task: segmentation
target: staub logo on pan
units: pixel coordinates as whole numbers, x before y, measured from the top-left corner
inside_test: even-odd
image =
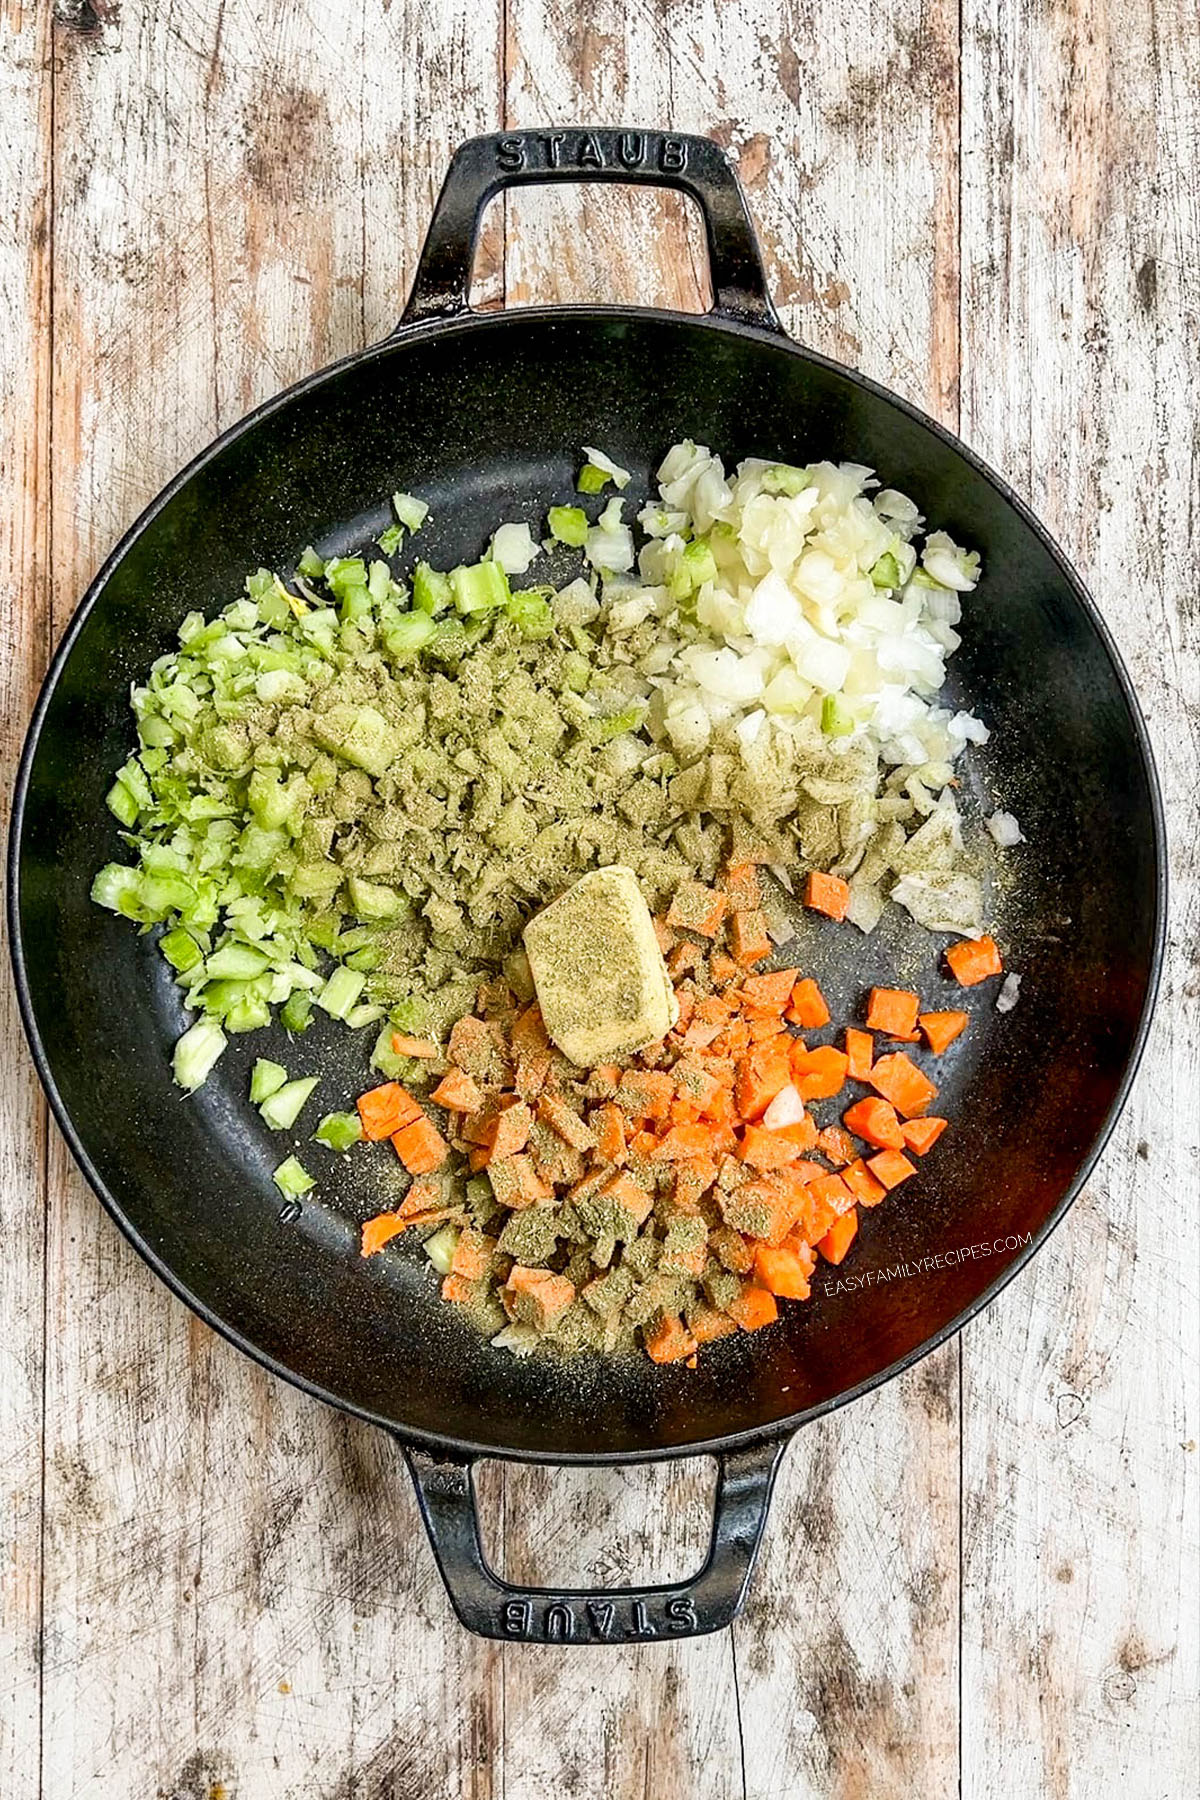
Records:
[[[655,169],[664,174],[681,174],[687,167],[688,153],[685,141],[653,132],[625,131],[607,133],[551,131],[502,137],[495,146],[498,167],[509,175],[528,169],[592,170],[617,169],[628,171]]]
[[[556,1599],[540,1606],[530,1599],[513,1599],[503,1604],[500,1617],[503,1635],[526,1640],[539,1637],[549,1642],[590,1641],[626,1641],[655,1638],[664,1632],[695,1633],[699,1625],[692,1601],[676,1595],[663,1604],[660,1617],[656,1622],[650,1602],[639,1597],[621,1606],[613,1600],[592,1599],[582,1603]]]

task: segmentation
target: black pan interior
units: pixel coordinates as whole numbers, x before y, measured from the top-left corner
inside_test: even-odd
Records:
[[[871,1381],[954,1323],[1021,1253],[1014,1245],[885,1279],[902,1262],[1038,1233],[1056,1211],[1102,1130],[1125,1076],[1154,977],[1157,891],[1153,779],[1114,661],[1062,564],[1000,488],[937,432],[852,376],[761,335],[660,316],[582,313],[503,316],[406,338],[309,386],[237,435],[175,491],[111,569],[51,693],[32,760],[19,845],[19,944],[45,1069],[89,1171],[138,1242],[208,1316],[293,1376],[402,1430],[530,1456],[650,1455],[773,1426]],[[945,1108],[956,1123],[910,1188],[864,1218],[854,1257],[776,1330],[715,1345],[695,1372],[634,1362],[517,1360],[489,1351],[439,1301],[424,1259],[403,1251],[360,1262],[354,1222],[376,1208],[366,1153],[350,1166],[303,1151],[323,1186],[298,1223],[284,1224],[269,1172],[292,1144],[260,1127],[245,1101],[246,1069],[265,1041],[238,1039],[201,1095],[185,1100],[170,1082],[169,1047],[186,1020],[151,942],[88,902],[91,872],[120,849],[103,795],[131,740],[128,685],[172,641],[181,616],[233,597],[256,565],[290,567],[306,543],[347,550],[372,538],[398,485],[429,497],[434,515],[420,546],[438,564],[476,555],[497,519],[533,519],[568,492],[582,442],[601,444],[646,481],[667,445],[686,434],[716,446],[729,462],[751,453],[864,461],[984,558],[986,581],[967,603],[953,686],[994,730],[970,777],[978,802],[1016,811],[1028,841],[1012,862],[1019,878],[997,893],[999,931],[1023,980],[1018,1010],[1001,1018],[991,990],[973,995],[974,1028],[942,1065]],[[929,1004],[956,1004],[925,937],[894,922],[867,940],[848,927],[805,930],[799,959],[818,969],[841,1018],[871,981],[918,977]],[[325,1069],[324,1105],[346,1104],[366,1075],[365,1059],[334,1024],[271,1050],[297,1072]],[[851,1292],[847,1276],[877,1275]]]

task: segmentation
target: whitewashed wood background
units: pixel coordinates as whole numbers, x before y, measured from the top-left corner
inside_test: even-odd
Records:
[[[104,1219],[48,1127],[5,979],[0,997],[0,1795],[5,1800],[633,1800],[1099,1799],[1172,1800],[1194,1791],[1197,1745],[1198,1010],[1196,794],[1200,791],[1196,417],[1200,400],[1200,37],[1193,0],[776,0],[0,0],[0,616],[5,789],[47,654],[102,553],[177,466],[258,399],[394,324],[446,158],[464,135],[505,125],[631,122],[711,132],[737,156],[789,328],[935,412],[1011,478],[1081,564],[1129,661],[1156,743],[1173,831],[1171,947],[1158,1022],[1134,1097],[1092,1184],[1040,1257],[965,1334],[900,1381],[804,1434],[789,1453],[751,1603],[734,1631],[695,1644],[567,1652],[479,1643],[453,1624],[395,1448],[258,1372],[171,1300]],[[697,305],[699,238],[679,201],[592,192],[511,198],[491,227],[479,272],[480,303],[612,297]],[[679,1571],[699,1559],[709,1490],[703,1468],[650,1473],[494,1472],[487,1509],[509,1568],[525,1577]]]

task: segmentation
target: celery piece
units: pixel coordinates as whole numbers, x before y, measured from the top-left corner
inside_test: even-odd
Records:
[[[180,927],[162,935],[158,947],[162,955],[178,973],[184,974],[203,960],[203,951],[189,932]]]
[[[280,1012],[280,1019],[286,1030],[298,1034],[307,1029],[311,1022],[313,999],[311,993],[299,987],[291,993]]]
[[[896,589],[900,584],[901,576],[898,561],[890,551],[879,558],[870,571],[870,578],[875,587],[885,589]]]
[[[439,1274],[443,1276],[449,1275],[460,1232],[456,1226],[446,1223],[427,1240],[423,1247],[426,1255]]]
[[[424,1002],[413,998],[397,1001],[390,1009],[389,1016],[391,1024],[401,1031],[416,1035],[424,1031],[428,1021],[428,1010]]]
[[[451,601],[452,593],[450,580],[445,574],[435,570],[427,563],[422,561],[417,563],[413,576],[413,603],[416,610],[434,616],[444,611]]]
[[[353,969],[369,972],[378,967],[383,955],[382,948],[374,943],[362,947],[343,957],[344,964]]]
[[[811,485],[812,477],[807,470],[791,465],[779,464],[766,471],[763,476],[763,490],[770,494],[792,497],[803,491]]]
[[[344,1019],[357,1003],[366,981],[365,973],[341,966],[335,970],[315,999],[315,1003],[332,1016]]]
[[[590,462],[584,465],[577,479],[576,485],[579,492],[586,494],[599,494],[612,478],[607,471]]]
[[[552,537],[557,541],[572,547],[581,548],[586,541],[588,529],[588,519],[581,507],[556,506],[548,509],[547,524]]]
[[[392,498],[393,507],[400,523],[414,533],[420,529],[429,512],[428,503],[403,492],[395,492]]]
[[[215,1019],[207,1017],[199,1020],[176,1041],[173,1054],[173,1071],[176,1084],[190,1092],[198,1089],[205,1081],[227,1044],[225,1033]]]
[[[590,681],[591,667],[589,658],[577,650],[571,650],[565,656],[563,662],[563,672],[566,685],[573,693],[585,693]]]
[[[121,780],[116,780],[106,795],[106,802],[110,810],[122,825],[131,828],[136,824],[140,811],[139,805],[133,795]]]
[[[261,951],[242,944],[230,943],[211,954],[206,961],[206,973],[211,979],[242,981],[251,980],[264,972],[269,966],[269,958]]]
[[[839,696],[831,694],[825,696],[822,703],[821,722],[822,731],[828,736],[847,736],[852,734],[855,728],[854,716]]]
[[[298,573],[311,580],[324,577],[325,563],[312,546],[308,546],[302,554],[297,565]]]
[[[347,892],[351,909],[358,919],[371,922],[391,920],[408,910],[408,899],[395,889],[385,884],[375,883],[352,874],[347,877]]]
[[[313,1140],[322,1143],[334,1151],[345,1152],[362,1139],[362,1125],[357,1113],[343,1112],[331,1112],[323,1117],[313,1135]]]
[[[277,1089],[269,1094],[259,1107],[260,1115],[269,1128],[276,1130],[290,1130],[318,1082],[318,1076],[287,1081]]]
[[[472,565],[461,565],[451,571],[449,578],[457,610],[461,615],[489,612],[506,604],[510,592],[507,577],[498,563],[488,558]]]
[[[363,1003],[354,1007],[346,1016],[346,1023],[351,1030],[359,1030],[370,1024],[377,1022],[385,1016],[385,1007],[376,1003]]]
[[[433,638],[437,629],[433,617],[425,610],[418,610],[401,616],[384,634],[384,644],[389,654],[398,658],[413,655]]]
[[[471,641],[460,619],[455,616],[440,622],[435,636],[428,646],[430,652],[437,660],[445,663],[456,664],[466,655],[471,646]]]
[[[505,609],[508,616],[518,627],[523,637],[532,640],[545,639],[551,635],[555,627],[554,615],[545,597],[537,590],[518,590],[511,595]]]
[[[332,559],[324,565],[324,578],[332,593],[340,599],[352,588],[366,588],[368,576],[365,561],[360,557],[341,557]]]
[[[297,1199],[316,1186],[315,1181],[303,1167],[295,1156],[289,1156],[275,1170],[272,1178],[279,1191],[288,1199]]]
[[[259,1104],[284,1087],[288,1079],[286,1070],[282,1065],[260,1057],[254,1064],[251,1075],[249,1096],[252,1103]]]
[[[379,547],[386,556],[393,556],[399,551],[403,544],[405,533],[404,527],[399,524],[392,524],[385,528],[380,534],[376,541]]]
[[[313,724],[313,737],[319,745],[377,778],[384,774],[394,759],[397,747],[393,730],[383,715],[370,705],[335,705],[326,712],[316,715]]]
[[[377,558],[370,565],[367,587],[371,599],[377,607],[390,598],[392,586],[391,574],[386,562]]]
[[[581,446],[587,461],[587,466],[614,481],[618,489],[623,490],[629,483],[632,478],[631,472],[620,465],[602,451],[593,446],[585,445]]]

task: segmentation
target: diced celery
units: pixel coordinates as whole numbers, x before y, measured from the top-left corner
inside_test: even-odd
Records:
[[[901,575],[899,564],[893,553],[887,551],[877,561],[870,570],[871,581],[877,588],[894,589],[900,585]]]
[[[106,795],[106,802],[110,810],[122,825],[131,828],[136,824],[140,810],[138,803],[130,791],[121,780],[116,780]]]
[[[579,474],[576,484],[578,492],[590,495],[600,493],[612,478],[607,471],[590,462],[584,465]]]
[[[182,928],[176,928],[160,937],[158,948],[160,952],[178,973],[186,973],[203,960],[203,952],[191,934]]]
[[[279,1191],[288,1199],[297,1199],[316,1186],[315,1181],[303,1167],[295,1156],[289,1156],[275,1170],[272,1178]]]
[[[93,879],[91,897],[94,902],[130,918],[140,917],[141,873],[137,868],[111,862],[102,867]]]
[[[342,959],[348,967],[367,972],[374,970],[380,963],[383,953],[379,945],[369,944],[351,952]]]
[[[314,1140],[323,1144],[335,1151],[346,1152],[362,1138],[362,1126],[358,1113],[346,1112],[332,1112],[323,1117],[313,1135]]]
[[[370,705],[336,705],[316,716],[313,723],[313,736],[318,744],[377,778],[384,774],[394,759],[397,749],[394,731],[382,714]]]
[[[590,681],[591,667],[588,657],[577,650],[572,650],[565,655],[563,665],[565,682],[568,688],[575,693],[585,693]]]
[[[269,959],[262,951],[237,943],[230,943],[212,953],[206,960],[206,972],[210,978],[218,980],[252,980],[269,968]]]
[[[287,1081],[287,1071],[283,1066],[267,1059],[258,1058],[252,1068],[249,1097],[252,1103],[259,1104],[281,1089]]]
[[[385,1016],[385,1008],[381,1005],[373,1003],[364,1003],[356,1006],[346,1016],[346,1023],[350,1029],[357,1030],[376,1022]]]
[[[587,517],[582,508],[565,506],[550,507],[547,516],[547,525],[553,539],[572,547],[581,548],[585,543],[589,527]]]
[[[352,588],[366,588],[367,570],[365,562],[361,557],[331,559],[324,567],[324,575],[326,583],[332,592],[340,599]]]
[[[332,1016],[345,1019],[358,1001],[366,980],[365,974],[342,966],[334,971],[316,998],[316,1004]]]
[[[393,494],[393,506],[400,523],[414,533],[421,528],[429,512],[429,504],[407,493],[399,492]]]
[[[811,486],[812,476],[807,470],[791,465],[779,464],[766,471],[763,477],[763,488],[766,493],[793,497]]]
[[[280,1010],[280,1019],[286,1030],[298,1034],[307,1029],[310,1024],[313,1007],[313,999],[311,993],[303,989],[295,989]]]
[[[433,617],[423,609],[400,616],[384,635],[384,643],[389,654],[395,657],[407,657],[416,653],[434,637],[437,628]]]
[[[205,1017],[198,1021],[177,1040],[173,1054],[173,1071],[176,1084],[189,1091],[195,1091],[204,1083],[227,1044],[226,1036],[219,1023],[213,1018]]]
[[[426,1255],[440,1275],[445,1276],[450,1274],[453,1259],[460,1235],[460,1229],[447,1222],[422,1245]]]
[[[847,736],[852,734],[855,728],[854,716],[839,696],[831,694],[825,696],[822,702],[821,727],[824,733],[831,736]]]
[[[707,582],[715,581],[717,574],[717,565],[710,546],[706,539],[698,538],[687,544],[680,553],[669,582],[670,592],[674,598],[683,599]]]
[[[269,1128],[277,1130],[291,1129],[318,1082],[318,1076],[287,1081],[277,1089],[269,1094],[259,1107],[260,1115]]]
[[[555,629],[554,615],[544,595],[536,590],[518,590],[511,595],[505,609],[507,614],[519,628],[523,637],[533,640],[548,638]]]
[[[299,560],[297,567],[300,574],[309,579],[324,577],[325,563],[312,546],[308,546],[304,551]]]
[[[413,604],[418,611],[434,616],[445,610],[452,598],[451,584],[448,576],[432,568],[427,562],[417,562],[413,575]]]
[[[388,556],[394,556],[402,546],[405,535],[404,527],[398,524],[391,524],[383,530],[376,541],[380,549]]]
[[[373,922],[392,920],[410,909],[406,896],[388,885],[369,881],[352,874],[347,877],[347,894],[352,911],[360,920]]]
[[[428,1019],[428,1010],[424,1003],[414,998],[409,998],[397,1002],[390,1008],[389,1017],[391,1024],[401,1031],[413,1034],[419,1034],[425,1029]]]
[[[504,605],[509,597],[509,584],[504,571],[498,563],[488,558],[472,565],[462,565],[452,570],[449,577],[456,608],[461,615],[489,612]]]

